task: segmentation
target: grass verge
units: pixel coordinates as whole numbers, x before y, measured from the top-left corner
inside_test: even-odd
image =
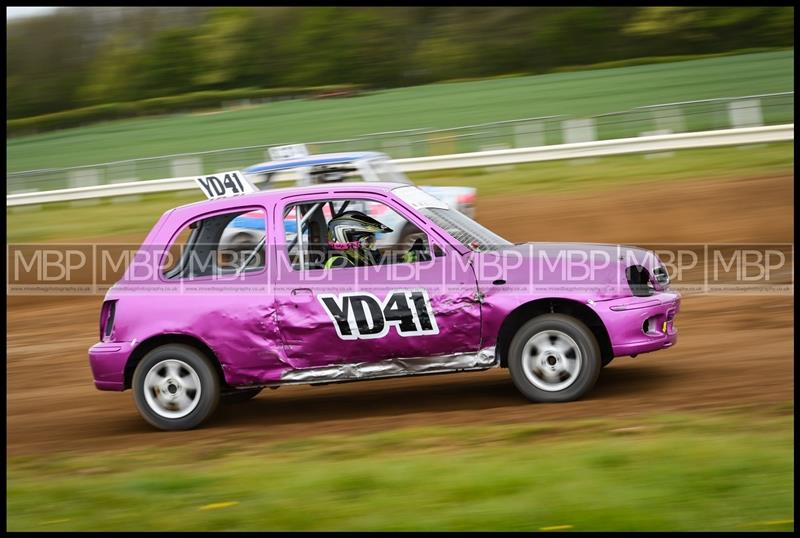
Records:
[[[679,151],[668,157],[636,154],[592,159],[555,161],[503,167],[464,169],[412,174],[412,179],[419,185],[456,185],[477,187],[479,196],[503,194],[531,194],[547,192],[594,189],[634,182],[725,179],[793,172],[794,163],[793,142],[774,144],[689,150]],[[145,195],[140,200],[129,203],[114,203],[104,199],[90,206],[61,203],[46,204],[39,209],[23,208],[7,210],[7,243],[74,241],[107,237],[118,241],[120,237],[139,242],[164,211],[173,207],[202,199],[200,191],[182,191],[177,193]]]
[[[619,185],[652,181],[669,182],[688,180],[717,180],[767,175],[784,172],[791,173],[794,167],[793,142],[764,145],[693,149],[662,153],[621,155],[606,157],[551,161],[518,165],[451,170],[412,174],[414,181],[419,184],[471,186],[477,188],[480,195],[515,194],[545,192],[564,192],[611,187]]]
[[[8,461],[7,512],[9,530],[558,530],[793,530],[793,404],[777,408],[728,410],[712,414],[662,415],[639,419],[459,428],[414,428],[367,435],[311,437],[256,446],[238,446],[232,442],[144,452],[16,458]]]

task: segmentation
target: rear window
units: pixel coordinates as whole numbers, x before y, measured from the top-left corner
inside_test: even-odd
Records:
[[[162,259],[161,270],[164,277],[168,279],[181,279],[235,274],[260,270],[264,268],[264,251],[266,224],[264,209],[248,209],[216,215],[191,222],[180,231]]]

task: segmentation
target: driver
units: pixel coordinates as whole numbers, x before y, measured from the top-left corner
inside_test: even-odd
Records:
[[[374,265],[379,262],[381,255],[375,248],[376,244],[375,233],[391,233],[392,229],[360,211],[348,211],[331,220],[328,225],[328,246],[336,252],[325,262],[325,269],[343,267]]]
[[[319,184],[344,182],[347,178],[347,173],[355,171],[355,168],[344,166],[317,166],[311,169],[309,174],[312,184]]]

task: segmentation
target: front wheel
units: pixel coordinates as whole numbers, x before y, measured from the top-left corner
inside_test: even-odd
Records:
[[[152,350],[140,361],[134,372],[132,384],[136,406],[144,419],[157,428],[164,430],[187,430],[195,427],[208,418],[217,407],[220,397],[220,384],[216,370],[208,357],[193,347],[181,344],[167,344]]]
[[[546,314],[532,319],[519,329],[513,339],[509,349],[508,366],[514,383],[518,390],[530,400],[540,402],[565,402],[579,399],[595,385],[601,368],[601,353],[595,337],[583,323],[572,317],[560,314]]]

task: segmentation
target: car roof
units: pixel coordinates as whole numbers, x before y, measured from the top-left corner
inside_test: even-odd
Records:
[[[357,152],[335,153],[319,154],[296,158],[276,161],[269,161],[253,165],[244,170],[245,173],[258,173],[278,171],[307,166],[339,164],[364,159],[372,158],[387,157],[384,153],[368,151],[369,152]]]
[[[340,195],[372,193],[385,193],[399,187],[409,187],[409,184],[390,182],[365,182],[351,183],[344,182],[338,183],[321,184],[297,187],[278,188],[230,197],[210,200],[203,200],[175,207],[174,211],[180,211],[192,208],[200,209],[204,211],[211,211],[246,205],[250,203],[259,204],[296,196],[322,194]]]

